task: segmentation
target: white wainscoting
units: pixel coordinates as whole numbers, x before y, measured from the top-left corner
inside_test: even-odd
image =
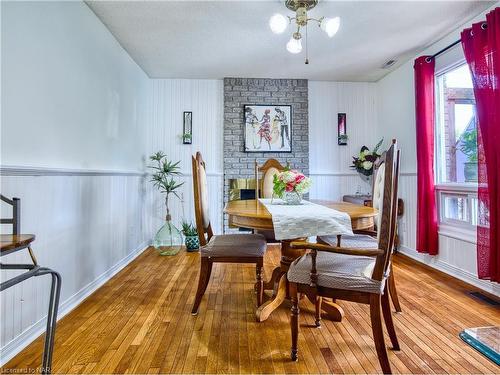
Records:
[[[36,237],[33,247],[39,263],[61,273],[63,282],[59,317],[63,316],[126,265],[146,248],[154,231],[150,212],[146,204],[147,179],[140,171],[123,172],[2,167],[1,191],[5,196],[21,198],[21,229],[23,233],[34,233]],[[5,363],[44,331],[50,283],[48,276],[30,279],[1,293],[2,328],[1,333],[1,362]],[[30,262],[25,251],[3,257],[1,262],[8,263]],[[8,205],[2,204],[2,217],[10,216]],[[1,271],[1,278],[5,279],[14,275],[14,271]],[[2,226],[2,232],[7,233],[11,228]]]
[[[181,198],[180,200],[173,195],[170,199],[170,209],[173,223],[180,229],[183,220],[195,222],[194,207],[194,198],[192,178],[192,174],[187,172],[178,178],[178,182],[184,182],[184,185],[179,189],[178,193]],[[215,234],[222,234],[223,206],[223,176],[219,173],[208,173],[207,178],[209,193],[209,198],[210,216],[212,228]],[[153,236],[156,230],[160,228],[165,219],[165,205],[164,194],[160,194],[157,190],[148,185],[147,190],[146,212],[152,213],[147,227],[152,228],[151,236]]]
[[[183,219],[194,221],[194,212],[191,164],[191,156],[200,150],[207,165],[210,205],[210,215],[215,233],[222,233],[223,187],[222,145],[223,137],[223,80],[157,79],[153,79],[150,83],[150,94],[148,130],[146,128],[146,156],[160,150],[164,151],[170,160],[181,161],[180,165],[184,175],[179,179],[185,183],[179,192],[184,202],[172,198],[171,211],[174,223],[178,226]],[[147,202],[148,212],[154,212],[152,225],[153,229],[159,227],[165,215],[164,202],[162,196],[150,188]],[[193,115],[192,120],[193,136],[192,145],[183,145],[181,137],[183,130],[183,111],[191,111]]]
[[[399,224],[399,228],[401,240],[401,245],[400,252],[412,258],[442,271],[486,291],[495,295],[500,296],[500,285],[484,280],[480,280],[477,275],[477,261],[476,244],[439,234],[439,252],[437,256],[431,256],[419,253],[415,250],[416,246],[416,223],[417,201],[417,178],[416,173],[401,174],[400,180],[399,195],[404,201],[405,206],[404,215]]]
[[[343,195],[351,195],[355,193],[358,188],[363,194],[371,194],[371,188],[369,184],[360,178],[357,173],[310,173],[313,183],[309,195],[311,199],[320,199],[340,201],[342,200]]]

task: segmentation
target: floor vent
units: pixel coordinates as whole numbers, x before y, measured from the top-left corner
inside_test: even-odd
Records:
[[[480,292],[470,292],[470,295],[475,298],[480,300],[490,305],[495,307],[499,307],[500,306],[500,302],[497,301],[485,295]]]

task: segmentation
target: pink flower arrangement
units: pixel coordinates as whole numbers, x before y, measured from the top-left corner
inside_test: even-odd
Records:
[[[295,170],[286,169],[278,174],[274,175],[273,184],[273,191],[274,195],[281,198],[285,192],[292,193],[290,192],[295,192],[300,195],[302,195],[308,192],[310,188],[311,184],[311,180],[299,171]]]

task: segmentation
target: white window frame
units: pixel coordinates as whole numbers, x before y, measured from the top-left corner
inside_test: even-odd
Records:
[[[438,231],[440,235],[457,239],[475,244],[477,241],[476,235],[477,227],[471,223],[472,212],[472,200],[477,198],[477,193],[478,185],[475,183],[449,183],[441,181],[442,173],[442,157],[441,152],[442,148],[439,143],[442,138],[440,135],[441,127],[442,106],[438,83],[439,77],[467,63],[464,58],[435,72],[435,85],[436,89],[435,106],[435,121],[436,125],[435,132],[435,156],[434,165],[436,173],[435,177],[439,227]],[[466,198],[468,222],[457,220],[453,220],[445,217],[444,203],[446,195],[448,197]]]

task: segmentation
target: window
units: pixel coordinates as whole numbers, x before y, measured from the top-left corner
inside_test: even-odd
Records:
[[[477,153],[477,127],[474,92],[468,64],[463,63],[444,70],[436,75],[436,161],[436,179],[438,194],[438,204],[440,219],[440,229],[474,231],[477,220],[477,184],[478,176]]]

